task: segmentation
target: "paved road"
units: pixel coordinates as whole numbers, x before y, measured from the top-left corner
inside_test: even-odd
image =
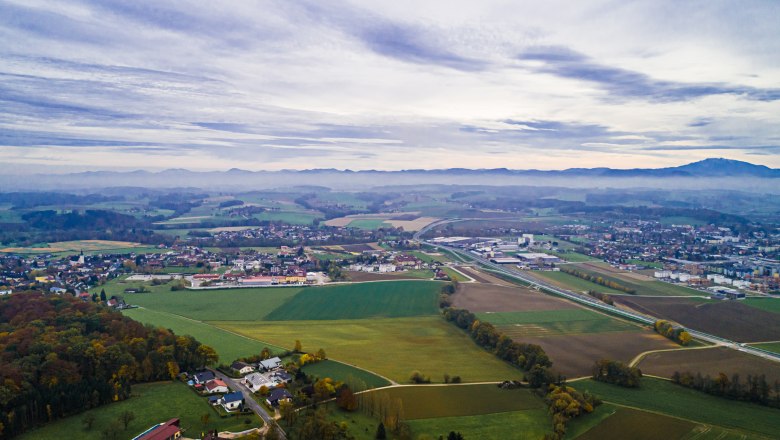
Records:
[[[624,310],[601,302],[589,296],[554,286],[531,275],[527,272],[512,269],[491,262],[475,255],[456,248],[432,242],[424,241],[425,244],[435,247],[443,248],[458,255],[469,259],[480,265],[519,281],[539,290],[566,298],[581,304],[652,326],[658,318]],[[780,362],[780,355],[775,353],[741,344],[730,340],[696,330],[685,328],[695,338],[706,341],[770,360]]]
[[[212,370],[217,377],[225,382],[232,390],[236,390],[241,392],[244,398],[244,402],[245,406],[251,408],[256,414],[262,418],[267,425],[277,425],[277,431],[281,440],[287,440],[286,434],[282,428],[278,425],[273,417],[267,413],[266,409],[253,399],[252,392],[243,383],[241,379],[234,379],[229,377],[217,370]]]

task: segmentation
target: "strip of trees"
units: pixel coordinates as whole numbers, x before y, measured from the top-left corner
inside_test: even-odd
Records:
[[[767,381],[765,375],[749,375],[743,382],[738,374],[734,374],[730,377],[723,372],[714,377],[707,375],[703,376],[699,373],[686,372],[675,372],[672,376],[672,382],[676,384],[712,395],[734,400],[746,401],[776,408],[780,408],[780,381],[776,380],[771,384]]]
[[[640,385],[640,380],[642,376],[641,370],[635,367],[628,366],[618,361],[603,359],[595,363],[593,367],[593,379],[599,381],[629,388],[638,388]]]
[[[183,371],[215,364],[219,358],[214,350],[191,337],[176,335],[168,330],[143,325],[101,305],[66,296],[45,296],[38,292],[24,292],[0,299],[0,437],[10,438],[36,426],[111,402],[123,400],[130,397],[131,383],[174,379]]]
[[[675,326],[667,320],[657,320],[654,325],[654,328],[656,332],[681,345],[686,346],[692,341],[692,337],[684,328]]]
[[[609,305],[614,305],[614,302],[611,297],[607,294],[591,290],[590,289],[587,293],[591,296]]]
[[[600,276],[596,276],[591,274],[567,267],[560,267],[560,271],[600,285],[629,294],[636,294],[636,290],[613,280],[607,279]]]

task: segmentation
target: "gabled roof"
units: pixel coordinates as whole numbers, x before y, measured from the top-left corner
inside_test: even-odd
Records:
[[[236,391],[236,392],[229,393],[224,395],[223,398],[224,403],[230,403],[238,401],[243,401],[243,394],[240,392]]]
[[[293,397],[286,388],[273,388],[269,393],[267,400],[272,401],[277,401],[282,399],[291,398]]]
[[[196,378],[198,382],[202,383],[206,382],[215,378],[215,376],[213,372],[209,371],[202,371],[195,374],[195,378]]]
[[[260,364],[261,364],[263,368],[272,368],[281,365],[281,359],[278,357],[274,357],[269,359],[261,361]]]

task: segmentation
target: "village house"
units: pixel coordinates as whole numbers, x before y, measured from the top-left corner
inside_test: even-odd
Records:
[[[261,361],[258,365],[258,368],[264,371],[269,371],[273,370],[282,366],[282,360],[278,357],[274,357],[269,359]]]
[[[253,392],[257,392],[265,385],[268,389],[273,385],[270,380],[263,375],[259,373],[253,373],[248,375],[244,378],[244,382],[247,387]]]
[[[220,393],[226,393],[230,391],[226,383],[220,379],[215,379],[209,381],[205,383],[205,388],[208,394]]]
[[[221,403],[225,410],[229,411],[233,411],[239,409],[243,403],[244,399],[242,393],[238,391],[226,394],[222,398]]]
[[[272,407],[278,406],[280,402],[285,401],[290,401],[293,397],[286,388],[273,388],[269,393],[265,401]]]
[[[215,379],[215,376],[213,372],[206,370],[197,373],[193,375],[193,380],[195,384],[204,384],[209,381]]]
[[[244,375],[248,374],[255,371],[254,367],[244,362],[238,361],[236,361],[231,364],[231,368],[239,373],[239,374]]]

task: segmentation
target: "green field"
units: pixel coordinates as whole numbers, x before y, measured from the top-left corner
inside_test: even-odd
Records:
[[[416,438],[428,438],[435,439],[441,436],[447,437],[448,433],[452,431],[460,432],[467,439],[486,439],[539,440],[551,432],[551,425],[550,416],[545,408],[520,411],[496,413],[492,414],[412,420],[407,422]]]
[[[31,246],[23,247],[19,248],[15,247],[8,247],[0,248],[0,253],[28,254],[32,255],[37,254],[51,254],[58,258],[77,254],[83,251],[85,255],[93,255],[110,253],[115,254],[127,254],[132,253],[141,254],[162,252],[157,247],[128,242],[97,240],[76,240],[62,242],[42,243]]]
[[[741,302],[747,305],[766,311],[774,313],[780,313],[780,298],[748,298]]]
[[[520,389],[508,390],[502,389],[494,384],[478,384],[472,385],[432,386],[428,385],[397,387],[383,389],[372,392],[377,395],[387,395],[394,399],[399,398],[403,401],[404,416],[408,420],[475,415],[545,408],[544,402],[529,389]]]
[[[308,211],[267,211],[265,212],[253,215],[253,217],[261,221],[279,222],[298,225],[311,225],[316,218],[322,218],[322,214]]]
[[[444,254],[436,255],[429,254],[421,251],[410,251],[406,253],[414,256],[418,258],[424,262],[438,262],[442,263],[450,261]]]
[[[212,320],[228,321],[232,320],[241,321],[251,321],[263,319],[269,313],[306,288],[295,287],[275,288],[246,288],[234,289],[170,291],[170,287],[166,285],[158,286],[147,286],[153,293],[122,294],[124,288],[132,286],[133,282],[126,285],[119,283],[96,287],[90,291],[99,292],[101,288],[105,288],[107,294],[121,294],[127,303],[141,306],[149,309],[167,312],[187,317],[201,321]]]
[[[378,388],[390,385],[390,382],[376,375],[361,369],[339,362],[331,360],[326,360],[306,365],[301,369],[308,375],[320,378],[324,378],[328,377],[337,381],[347,381],[350,377],[366,384],[367,389],[374,388]],[[362,389],[353,389],[353,391],[362,391]]]
[[[637,330],[637,326],[585,309],[575,308],[569,309],[542,311],[478,313],[476,314],[479,319],[494,324],[503,332],[509,336],[515,338],[569,334],[621,332]]]
[[[187,429],[189,437],[199,437],[199,432],[212,429],[232,431],[241,431],[263,423],[256,415],[220,419],[215,410],[211,408],[206,399],[197,395],[182,382],[163,382],[147,384],[133,385],[131,399],[102,406],[88,411],[96,417],[92,430],[85,430],[82,424],[83,414],[72,416],[52,423],[18,437],[24,440],[57,440],[65,438],[91,440],[101,439],[101,432],[109,426],[123,411],[132,411],[136,417],[128,426],[127,430],[120,433],[119,438],[130,438],[144,431],[153,425],[175,418],[181,418],[181,427]],[[200,419],[202,414],[210,414],[209,423],[204,426]],[[253,422],[248,425],[243,423],[247,418]]]
[[[214,348],[219,355],[221,363],[228,364],[239,358],[259,354],[266,345],[276,353],[284,352],[284,348],[274,346],[220,329],[211,325],[172,314],[143,308],[123,310],[122,314],[140,322],[169,329],[180,335],[191,335],[199,341]],[[286,348],[291,350],[293,344]]]
[[[446,267],[442,270],[450,277],[451,281],[464,282],[469,280],[465,276],[451,268]]]
[[[291,346],[297,338],[302,342],[305,351],[314,351],[323,347],[330,358],[356,365],[402,383],[408,383],[411,372],[417,370],[430,377],[435,382],[442,382],[444,374],[459,375],[464,382],[498,381],[522,378],[522,372],[477,346],[466,333],[446,322],[439,315],[429,317],[327,321],[232,322],[213,322],[219,327],[279,346]]]
[[[305,289],[267,315],[264,320],[281,321],[355,319],[374,317],[403,317],[423,315],[432,315],[437,313],[437,300],[442,283],[423,281],[393,281],[385,282],[350,284]],[[215,321],[221,318],[210,318]]]
[[[750,344],[751,346],[780,354],[780,342],[771,342],[769,343]]]
[[[649,262],[641,260],[630,259],[626,261],[629,264],[634,264],[640,266],[645,266],[658,269],[662,269],[663,267],[663,263],[657,262]]]
[[[743,402],[723,399],[679,386],[667,381],[644,377],[640,389],[629,389],[590,380],[579,381],[574,385],[580,392],[589,391],[606,401],[703,423],[774,437],[780,430],[780,410]]]
[[[603,286],[563,272],[540,271],[532,273],[534,276],[554,282],[567,288],[579,292],[591,290],[609,294],[616,294],[620,295],[626,293]]]
[[[605,270],[597,270],[592,266],[574,265],[573,267],[577,270],[594,276],[601,277],[607,281],[612,281],[635,290],[637,296],[705,296],[705,293],[697,290],[673,284],[655,280],[647,281],[641,281],[627,278]]]

